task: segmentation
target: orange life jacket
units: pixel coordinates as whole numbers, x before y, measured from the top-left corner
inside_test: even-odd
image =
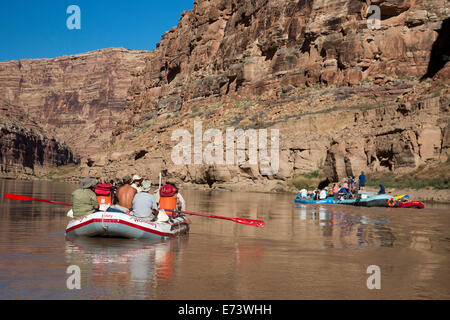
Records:
[[[98,196],[97,194],[97,200],[100,206],[101,205],[103,204],[112,205],[112,201],[111,196]]]
[[[175,196],[167,197],[160,196],[159,207],[161,209],[166,209],[177,210],[177,195],[173,195]],[[170,216],[174,213],[170,212],[165,212]]]

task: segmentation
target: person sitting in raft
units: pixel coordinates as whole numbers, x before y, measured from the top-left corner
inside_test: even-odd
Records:
[[[150,193],[151,187],[151,182],[147,180],[142,182],[142,192],[138,193],[134,196],[133,203],[133,210],[132,214],[139,218],[149,219],[153,220],[157,217],[158,213],[158,208],[155,197]]]
[[[333,189],[333,194],[336,199],[338,197],[339,189],[338,185],[336,184],[334,184]]]
[[[127,211],[132,208],[133,204],[133,200],[138,190],[130,185],[131,181],[131,177],[126,175],[123,179],[124,183],[125,184],[118,188],[117,192],[117,196],[119,204],[119,206],[126,210],[124,211]]]
[[[91,214],[99,210],[99,206],[98,202],[97,197],[93,190],[96,184],[96,179],[92,178],[84,178],[80,184],[80,188],[76,190],[72,193],[72,209],[74,218],[80,218]]]
[[[349,186],[349,191],[352,195],[353,196],[356,192],[357,194],[357,191],[355,185],[355,177],[351,176],[350,175]]]
[[[319,195],[320,191],[318,190],[314,190],[313,197],[314,200],[319,200],[320,196]]]
[[[302,189],[301,189],[299,193],[300,195],[300,197],[305,198],[307,198],[308,193],[306,189],[304,188]]]
[[[354,194],[356,190],[356,186],[355,183],[356,185],[356,180],[354,176],[350,177],[352,178],[351,183],[351,193]]]
[[[327,187],[326,190],[327,188],[327,198],[333,198],[334,196],[334,189],[332,188],[331,187],[329,192]]]
[[[175,184],[175,183],[171,182],[167,182],[164,186],[162,186],[159,193],[157,194],[156,199],[159,205],[159,209],[182,211],[186,211],[186,206],[185,201]]]
[[[385,187],[381,184],[379,185],[380,189],[378,193],[378,195],[385,194]]]
[[[320,200],[323,200],[327,198],[327,192],[326,188],[322,190],[321,189],[319,196]]]
[[[347,192],[349,192],[349,188],[348,183],[349,182],[345,181],[342,186],[342,188],[345,188]]]
[[[349,199],[351,195],[348,191],[348,189],[343,186],[338,190],[338,193],[341,197],[342,195],[344,199]]]
[[[142,184],[143,178],[138,175],[134,175],[132,181],[131,187],[135,188],[138,194],[139,193],[143,191],[141,186]]]

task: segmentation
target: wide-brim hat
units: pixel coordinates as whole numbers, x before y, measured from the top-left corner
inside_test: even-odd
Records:
[[[134,175],[132,179],[134,181],[139,181],[144,179],[138,175]]]
[[[92,178],[84,178],[80,183],[80,188],[85,189],[91,188],[91,187],[95,186],[97,182],[96,179]]]
[[[144,180],[141,186],[143,191],[146,192],[150,191],[152,184],[149,180],[145,180],[145,182]]]

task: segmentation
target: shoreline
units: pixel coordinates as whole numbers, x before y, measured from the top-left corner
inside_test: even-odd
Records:
[[[450,189],[443,189],[439,190],[430,188],[417,189],[405,188],[400,189],[390,188],[386,188],[386,194],[391,194],[395,196],[402,195],[409,195],[411,200],[416,200],[429,203],[450,204]],[[186,189],[195,190],[234,192],[241,192],[242,190],[241,186],[234,188],[227,187],[221,186],[217,186],[214,188],[210,188],[206,185],[200,185],[182,184],[181,186]],[[298,194],[299,190],[295,191],[290,188],[287,190],[279,191],[257,190],[251,189],[244,191],[247,192],[261,193],[274,194],[290,194],[294,195]],[[364,191],[373,192],[377,192],[379,188],[366,187]]]
[[[234,183],[213,184],[211,187],[206,184],[178,183],[180,187],[190,190],[214,191],[231,192],[248,192],[274,194],[290,194],[294,195],[298,194],[298,190],[293,186],[290,186],[277,180],[267,180],[259,183],[243,181]],[[396,196],[405,194],[409,196],[411,200],[416,200],[431,203],[435,203],[450,204],[450,189],[434,189],[429,187],[420,189],[404,188],[390,188],[386,187],[386,193],[391,194]],[[0,174],[0,180],[41,181],[55,182],[76,183],[76,181],[70,181],[62,179],[47,179],[40,177],[25,175],[21,175],[17,176]],[[373,187],[366,187],[364,191],[373,192],[377,192],[379,188]],[[159,182],[152,183],[153,186],[157,186]]]

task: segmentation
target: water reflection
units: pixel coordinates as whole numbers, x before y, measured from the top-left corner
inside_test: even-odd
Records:
[[[264,256],[263,245],[258,242],[244,242],[240,241],[235,243],[234,248],[234,256],[236,265],[249,263],[254,264],[260,264]]]
[[[67,239],[65,249],[66,260],[69,265],[76,265],[80,267],[86,284],[119,287],[133,293],[133,298],[144,299],[157,299],[157,289],[160,285],[169,283],[174,280],[175,270],[175,264],[180,248],[187,245],[188,239],[187,235],[180,238],[158,241],[95,238],[79,237]]]
[[[345,248],[374,246],[393,247],[396,238],[388,224],[391,219],[383,215],[376,215],[368,216],[357,213],[346,212],[341,207],[295,205],[298,219],[302,221],[312,221],[317,225],[321,227],[323,237],[327,238],[326,247],[340,247]]]

